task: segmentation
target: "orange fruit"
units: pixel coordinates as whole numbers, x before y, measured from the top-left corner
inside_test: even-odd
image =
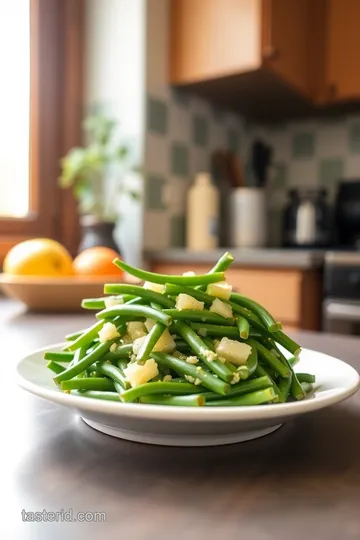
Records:
[[[113,264],[113,260],[120,255],[110,248],[98,246],[86,249],[78,254],[73,261],[73,268],[75,273],[79,275],[94,276],[116,275],[121,277],[123,274],[122,270],[118,268]]]
[[[4,272],[13,275],[29,275],[59,277],[73,274],[72,265],[72,257],[65,247],[58,242],[54,240],[46,238],[36,238],[21,242],[10,249],[5,258],[3,268]]]

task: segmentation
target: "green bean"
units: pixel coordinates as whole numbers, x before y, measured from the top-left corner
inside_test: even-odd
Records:
[[[153,353],[152,356],[158,364],[167,366],[174,371],[180,376],[188,376],[201,381],[202,385],[220,395],[225,395],[229,389],[229,385],[206,370],[203,367],[190,364],[185,361],[164,353]]]
[[[268,376],[272,384],[272,386],[276,395],[276,400],[281,403],[285,401],[282,393],[274,379],[268,372],[267,369],[262,366],[258,363],[255,373],[256,377],[261,377]]]
[[[176,350],[181,353],[191,353],[190,347],[189,347],[188,343],[182,340],[178,340],[177,342],[176,340]]]
[[[232,254],[228,252],[227,252],[222,255],[214,266],[208,273],[210,274],[218,272],[225,272],[233,262],[235,260]],[[199,288],[203,287],[203,285],[198,285]]]
[[[210,402],[205,404],[208,406],[251,406],[258,405],[272,402],[277,397],[274,389],[271,387],[246,394],[228,399],[210,401]]]
[[[213,342],[210,338],[204,337],[203,336],[202,340],[208,349],[212,351],[213,352],[215,352],[215,347]]]
[[[252,312],[247,308],[243,306],[239,305],[234,302],[230,301],[230,304],[234,313],[243,317],[248,320],[249,323],[257,329],[261,331],[266,331],[266,329],[263,323],[259,318],[257,315]]]
[[[126,369],[128,365],[128,361],[121,359],[120,358],[117,362],[117,365],[120,371],[124,374],[124,370]]]
[[[52,360],[50,360],[47,364],[47,368],[54,372],[55,374],[59,374],[65,370],[66,368],[62,366],[56,362]]]
[[[79,337],[88,330],[86,329],[84,329],[79,331],[65,335],[65,340],[68,341],[73,341]]]
[[[123,345],[119,345],[115,351],[109,351],[104,358],[104,361],[108,360],[112,362],[117,360],[120,358],[129,358],[131,355],[133,351],[133,345],[131,344],[125,344]]]
[[[115,259],[113,262],[118,267],[129,274],[134,276],[142,280],[160,284],[173,283],[182,285],[205,285],[222,281],[225,279],[224,272],[218,272],[210,274],[190,276],[159,274],[135,268],[119,259]]]
[[[278,381],[278,387],[280,391],[283,396],[285,402],[287,401],[289,396],[291,387],[292,379],[292,374],[290,377],[286,378],[282,378],[280,377]]]
[[[140,403],[147,404],[155,405],[178,406],[192,407],[203,406],[205,405],[205,399],[202,394],[195,394],[191,395],[180,396],[154,395],[144,395],[139,398]]]
[[[256,346],[259,354],[262,359],[269,365],[281,376],[285,378],[289,377],[291,372],[288,366],[283,363],[274,355],[260,343],[256,341]]]
[[[271,332],[275,332],[281,330],[282,326],[281,323],[275,321],[271,314],[262,306],[256,302],[245,296],[237,293],[232,293],[230,299],[235,303],[239,304],[248,309],[257,315],[264,324],[267,329]]]
[[[56,352],[48,351],[44,353],[44,359],[47,360],[53,360],[57,362],[70,362],[74,357],[74,353],[72,352]]]
[[[105,284],[104,289],[105,294],[113,294],[126,293],[135,295],[141,297],[150,302],[151,301],[157,302],[161,305],[165,307],[170,308],[174,307],[175,303],[172,299],[160,293],[146,289],[140,286],[131,285],[127,284]]]
[[[163,306],[157,302],[152,302],[154,301],[150,302],[150,306],[154,309],[162,310],[163,308]]]
[[[108,298],[110,297],[104,297],[102,298],[91,298],[83,299],[81,303],[82,308],[91,310],[104,309],[106,306],[106,300],[110,299]],[[119,304],[125,303],[135,298],[134,297],[133,295],[120,295],[116,297],[114,297],[114,300],[119,300]]]
[[[239,317],[236,317],[236,323],[238,328],[239,334],[242,339],[248,339],[250,331],[250,326],[248,320],[241,316],[237,316]]]
[[[302,389],[305,395],[309,394],[313,389],[313,385],[312,384],[307,382],[303,382],[302,384],[301,382]]]
[[[129,388],[130,386],[129,382],[126,379],[122,370],[115,366],[105,362],[101,362],[103,363],[98,364],[96,370],[99,374],[104,375],[120,385],[123,391]]]
[[[233,378],[233,374],[231,372],[225,365],[221,363],[217,356],[212,361],[210,358],[214,356],[214,353],[207,348],[205,344],[201,339],[187,324],[182,321],[177,321],[174,325],[175,329],[190,346],[194,352],[204,363],[210,370],[223,380],[227,382],[231,382]]]
[[[84,391],[78,390],[72,390],[70,393],[75,396],[91,398],[104,400],[111,401],[115,401],[120,402],[120,397],[118,393],[116,392],[107,391],[85,390]]]
[[[61,382],[61,390],[71,390],[75,389],[94,390],[108,391],[114,389],[114,385],[112,381],[106,378],[100,377],[88,377],[84,378],[79,378],[67,380]]]
[[[98,321],[89,328],[74,341],[66,347],[71,351],[74,351],[79,348],[85,345],[89,345],[98,335],[99,332],[104,325],[104,321],[100,320],[102,321]]]
[[[147,306],[138,306],[134,305],[124,304],[125,305],[116,306],[102,310],[95,315],[101,322],[105,319],[125,315],[139,316],[152,319],[166,326],[170,326],[172,321],[171,317],[167,315],[162,311],[157,310]]]
[[[150,356],[155,346],[160,338],[164,332],[167,327],[160,323],[156,323],[151,329],[140,349],[137,355],[137,361],[142,361],[147,360]]]
[[[186,309],[182,310],[172,309],[164,309],[164,313],[168,315],[174,320],[182,320],[184,319],[188,321],[200,321],[200,322],[216,324],[227,326],[232,326],[234,322],[233,319],[226,318],[218,314],[211,311],[205,310],[196,310]]]
[[[292,374],[291,390],[291,395],[297,400],[302,400],[305,396],[303,389],[296,373],[293,367],[279,349],[278,352],[280,356],[280,358],[284,365],[288,366]]]
[[[206,402],[216,400],[223,399],[225,400],[229,398],[240,396],[247,393],[255,391],[264,389],[272,386],[272,382],[270,378],[266,375],[261,377],[241,382],[236,385],[232,386],[226,396],[220,398],[220,396],[213,392],[205,392],[202,394],[206,397]]]
[[[54,382],[58,384],[63,381],[71,379],[93,364],[93,363],[101,358],[108,352],[111,345],[113,341],[108,341],[99,344],[91,353],[87,354],[76,364],[68,368],[54,378]]]
[[[255,341],[251,339],[250,338],[247,342],[251,347],[251,352],[244,367],[246,367],[248,371],[248,377],[252,376],[254,373],[257,367],[258,361],[258,356],[257,345]]]
[[[311,374],[307,373],[297,372],[296,374],[298,379],[300,383],[311,383],[309,384],[315,383],[315,376]]]
[[[199,392],[199,387],[193,384],[186,382],[173,382],[160,381],[156,382],[149,382],[135,387],[125,391],[120,394],[121,401],[126,402],[132,402],[144,395],[153,394],[193,394]]]
[[[293,356],[289,358],[288,361],[291,366],[295,366],[299,361],[299,356]]]
[[[295,356],[299,355],[301,351],[301,347],[287,335],[283,332],[282,331],[278,331],[273,333],[272,337],[277,343],[281,345],[288,351]]]
[[[216,325],[205,323],[199,323],[193,322],[190,327],[198,332],[202,337],[206,337],[208,335],[222,337],[227,337],[235,340],[240,339],[239,334],[238,328],[234,326],[226,326]]]
[[[172,284],[167,283],[165,286],[164,293],[171,296],[176,296],[180,294],[187,294],[200,301],[206,304],[212,304],[213,300],[216,298],[200,290],[184,286]]]

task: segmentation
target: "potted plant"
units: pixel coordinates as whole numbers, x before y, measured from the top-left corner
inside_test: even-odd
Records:
[[[104,246],[109,247],[119,252],[113,234],[118,216],[117,207],[120,195],[126,193],[137,199],[139,195],[137,191],[128,187],[125,180],[129,172],[136,170],[131,161],[129,145],[119,142],[116,134],[117,122],[113,119],[102,114],[98,114],[88,117],[84,122],[84,130],[87,136],[87,144],[82,147],[73,147],[61,160],[61,174],[58,182],[62,188],[71,188],[78,203],[82,233],[79,251],[96,246]]]

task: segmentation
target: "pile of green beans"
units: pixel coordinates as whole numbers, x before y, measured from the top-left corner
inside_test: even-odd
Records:
[[[152,405],[198,407],[249,406],[280,403],[303,399],[314,389],[315,377],[308,373],[296,373],[295,366],[301,347],[282,330],[282,326],[264,307],[243,295],[233,292],[225,302],[231,309],[233,316],[226,318],[210,309],[215,297],[208,293],[207,285],[225,281],[225,272],[235,259],[230,253],[225,253],[208,273],[203,275],[163,275],[135,268],[116,258],[114,263],[118,268],[143,281],[158,284],[152,288],[123,283],[105,284],[103,293],[113,297],[83,299],[82,308],[96,311],[96,321],[88,328],[65,336],[66,342],[62,351],[46,351],[43,358],[48,361],[47,367],[53,372],[53,380],[61,391],[86,398],[109,400],[120,403],[140,403]],[[218,343],[223,337],[251,346],[251,352],[243,365],[238,365],[222,358],[216,353]],[[179,294],[188,295],[204,304],[204,309],[177,309],[176,299]],[[133,369],[144,372],[150,359],[158,372],[150,379],[135,379],[128,373]],[[137,320],[141,341],[134,343],[138,336],[131,332],[129,324]],[[110,335],[105,336],[110,326]]]

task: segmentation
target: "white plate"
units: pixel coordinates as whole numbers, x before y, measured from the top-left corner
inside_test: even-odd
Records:
[[[321,386],[313,397],[300,402],[246,407],[200,408],[173,407],[139,404],[125,404],[69,395],[58,390],[52,379],[52,374],[46,367],[46,363],[43,359],[43,350],[60,350],[61,345],[55,345],[34,352],[20,361],[17,366],[18,383],[24,389],[38,396],[67,407],[80,415],[87,424],[96,429],[113,436],[143,443],[179,446],[206,446],[235,443],[259,437],[272,432],[288,419],[327,407],[347,399],[358,390],[360,383],[359,374],[349,365],[337,359],[322,353],[306,349],[302,350],[300,362],[296,366],[297,372],[310,372],[316,376],[316,386]]]

